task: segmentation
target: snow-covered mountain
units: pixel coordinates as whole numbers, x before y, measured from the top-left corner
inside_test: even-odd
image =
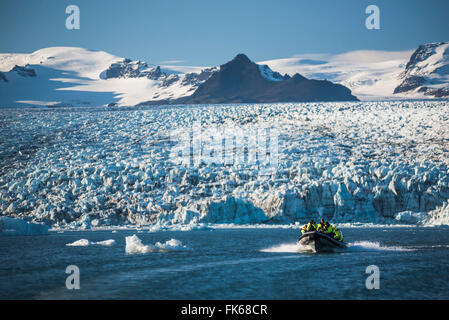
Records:
[[[297,73],[292,76],[286,75],[283,76],[272,70],[266,65],[259,65],[250,60],[245,54],[239,54],[230,61],[220,66],[220,69],[209,77],[204,83],[202,83],[192,95],[177,99],[162,101],[149,101],[144,104],[203,104],[232,103],[307,102],[318,101],[322,102],[327,101],[359,101],[347,87],[324,80],[317,80],[309,79]]]
[[[222,103],[243,102],[256,102],[356,100],[347,88],[327,81],[310,81],[302,76],[283,76],[266,65],[258,65],[246,58],[243,64],[236,65],[234,73],[227,72],[225,76],[229,83],[238,83],[242,84],[232,94],[226,91],[230,88],[218,87],[214,84],[207,86],[191,101],[187,98],[194,94],[200,85],[208,81],[214,73],[219,72],[221,67],[217,68],[158,66],[150,66],[145,62],[118,57],[105,52],[69,47],[54,47],[36,51],[31,54],[0,54],[0,90],[1,96],[0,105],[8,107],[27,104],[51,106],[58,105],[89,106],[108,105],[131,106],[144,103],[148,104],[177,103],[210,103],[214,101]],[[208,93],[210,87],[215,87],[214,91]],[[228,63],[222,66],[232,66]],[[249,89],[241,92],[242,88]]]
[[[419,46],[419,48],[414,52],[406,66],[400,77],[403,81],[399,86],[395,88],[395,93],[408,93],[421,94],[432,97],[449,97],[449,42],[439,42]]]
[[[153,100],[174,99],[192,94],[199,85],[206,80],[215,69],[211,68],[193,67],[150,66],[144,62],[118,57],[102,51],[94,51],[81,48],[69,47],[53,47],[39,50],[29,54],[0,54],[0,105],[6,107],[28,105],[72,105],[76,106],[91,105],[95,106],[112,104],[133,106],[143,101]]]
[[[401,51],[397,52],[377,51],[369,51],[363,50],[334,55],[326,54],[309,54],[299,55],[289,58],[272,60],[260,62],[283,74],[286,73],[290,75],[299,73],[309,78],[318,79],[326,79],[336,83],[341,84],[351,89],[352,94],[363,100],[401,99],[401,95],[394,95],[394,90],[401,82],[399,77],[404,70],[407,62],[413,51]]]
[[[309,78],[320,79],[327,79],[350,88],[353,94],[362,100],[401,99],[418,98],[436,98],[448,96],[449,89],[449,60],[448,41],[421,45],[417,50],[391,52],[385,51],[363,50],[334,55],[324,54],[312,54],[298,55],[290,58],[265,61],[261,62],[282,73],[292,74],[299,73]]]
[[[131,106],[144,102],[171,101],[192,96],[199,86],[211,77],[220,67],[212,67],[163,65],[157,66],[116,56],[105,52],[72,47],[52,47],[39,50],[29,54],[0,54],[0,107],[35,105],[57,105],[90,106],[108,105]],[[257,62],[260,76],[272,82],[282,82],[287,78],[299,74],[309,79],[328,80],[349,88],[354,96],[362,100],[400,99],[446,97],[449,91],[448,54],[449,42],[441,42],[422,45],[416,50],[392,52],[382,51],[355,51],[337,55],[323,54],[313,54],[299,55],[289,58]]]

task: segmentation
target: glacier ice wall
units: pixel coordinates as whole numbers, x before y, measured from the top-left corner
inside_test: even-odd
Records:
[[[43,224],[29,222],[19,219],[2,216],[0,216],[0,236],[3,235],[37,235],[48,234],[49,227]]]
[[[88,228],[105,225],[130,224],[138,225],[188,223],[288,223],[322,217],[344,222],[380,222],[447,224],[447,202],[449,198],[449,109],[446,101],[400,101],[394,102],[275,104],[146,108],[26,110],[10,109],[0,110],[0,211],[2,215],[45,223],[49,225]],[[259,163],[243,160],[242,154],[252,154],[248,147],[238,145],[233,151],[240,161],[223,162],[219,156],[214,161],[192,158],[190,164],[173,158],[173,150],[181,143],[175,138],[180,134],[194,135],[201,131],[205,147],[224,132],[241,141],[263,127],[277,133],[275,170],[262,170]]]

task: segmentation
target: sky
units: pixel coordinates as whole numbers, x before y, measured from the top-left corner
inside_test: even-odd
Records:
[[[126,1],[104,0],[0,0],[0,53],[29,53],[42,48],[53,46],[73,46],[105,51],[118,56],[143,60],[152,64],[174,63],[184,65],[213,66],[223,64],[239,53],[246,53],[253,61],[259,61],[290,57],[297,54],[320,53],[336,54],[356,50],[382,50],[395,51],[415,49],[420,44],[438,41],[449,41],[449,0],[306,0],[130,0]],[[368,16],[365,12],[367,5],[377,5],[380,10],[380,30],[368,30],[364,23]],[[68,16],[65,12],[68,5],[77,5],[80,10],[80,30],[67,30],[65,21]]]

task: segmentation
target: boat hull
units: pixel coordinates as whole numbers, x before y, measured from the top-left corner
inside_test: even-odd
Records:
[[[307,232],[300,236],[298,240],[298,244],[302,246],[303,248],[308,249],[313,252],[334,252],[345,248],[348,246],[343,242],[337,241],[331,237],[321,233],[314,231],[310,231],[312,232]]]

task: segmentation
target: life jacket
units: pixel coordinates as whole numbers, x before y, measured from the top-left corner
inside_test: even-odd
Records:
[[[317,230],[317,225],[315,224],[311,224],[310,221],[307,225],[307,231],[312,231],[310,230],[314,231],[312,230]]]
[[[329,226],[326,230],[323,226],[323,233],[328,234],[329,234],[333,233],[333,229],[329,224]]]
[[[339,240],[337,241],[342,241],[343,239],[342,233],[339,230],[336,226],[333,226],[334,238],[335,239]]]
[[[317,225],[315,224],[311,224],[309,221],[309,223],[303,226],[301,230],[302,230],[302,234],[303,233],[310,231],[317,230]]]

